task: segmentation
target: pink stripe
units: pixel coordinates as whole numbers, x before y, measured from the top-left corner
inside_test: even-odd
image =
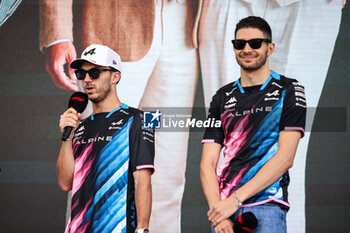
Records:
[[[70,204],[72,204],[71,209],[72,210],[76,208],[78,206],[79,202],[79,197],[76,202],[72,203]]]
[[[204,139],[200,142],[203,144],[204,143],[212,143],[216,141],[213,139]]]
[[[136,170],[147,169],[148,168],[152,169],[152,175],[155,171],[154,166],[152,165],[143,165],[139,166],[136,166]]]
[[[138,170],[147,168],[151,168],[154,169],[154,166],[152,165],[140,165],[142,166],[137,166],[136,169]]]
[[[225,156],[219,167],[218,166],[217,174],[222,180],[226,177],[222,177],[223,173],[223,172],[228,166],[231,160],[235,157],[237,152],[241,149],[245,142],[247,134],[248,134],[251,129],[252,128],[250,128],[245,131],[244,130],[248,123],[249,118],[249,114],[245,116],[245,117],[238,121],[230,135],[226,135],[225,141],[224,143],[225,147],[224,152],[224,156]],[[227,128],[233,117],[228,121],[230,122],[225,123],[225,130],[227,133]]]
[[[86,161],[89,154],[91,153],[93,144],[92,142],[87,148],[83,150],[81,154],[75,161],[75,167],[73,183],[72,191],[72,195],[74,195],[79,188],[80,188],[83,183],[85,178],[88,174],[91,168],[91,163],[92,165],[93,161],[91,158],[88,162]]]
[[[90,220],[84,225],[80,228],[79,229],[77,232],[78,233],[78,232],[81,233],[85,233],[86,232],[86,228],[90,225],[92,219],[90,217]],[[84,216],[85,218],[85,215]]]
[[[225,188],[220,190],[220,194],[221,200],[223,200],[230,196],[233,192],[234,191],[230,192],[232,188],[233,187],[237,185],[241,180],[242,178],[242,174],[246,171],[249,166],[249,164],[247,164],[244,168],[240,170],[240,171],[230,183],[226,184],[226,186]]]
[[[277,199],[266,199],[268,200],[264,200],[259,202],[248,204],[243,204],[242,207],[248,207],[260,205],[270,202],[275,202],[279,203],[288,207],[290,207],[290,204],[284,201]]]
[[[224,158],[217,170],[217,174],[219,178],[220,188],[220,193],[221,199],[227,198],[231,193],[232,188],[240,182],[242,178],[242,174],[249,168],[249,163],[236,175],[234,179],[227,183],[225,188],[223,188],[223,181],[226,181],[227,177],[231,172],[228,170],[230,162],[236,155],[236,154],[242,147],[246,143],[246,138],[252,127],[246,128],[249,122],[249,117],[251,113],[249,113],[237,122],[232,132],[228,135],[226,135],[224,143],[225,147],[224,152]],[[222,122],[225,122],[225,132],[227,132],[230,124],[234,117],[233,115],[227,122],[228,113],[227,115],[222,115]]]
[[[302,134],[301,138],[303,138],[305,134],[305,132],[304,128],[300,127],[285,127],[284,130],[291,131],[295,131],[293,130],[298,131],[300,131]]]
[[[75,216],[75,218],[71,220],[71,224],[70,228],[71,232],[78,233],[83,232],[81,233],[85,232],[81,230],[84,230],[82,229],[77,230],[77,229],[82,222],[86,214],[87,210],[87,209],[92,201],[93,198],[91,198],[86,204],[83,210]],[[85,228],[84,226],[83,228]]]

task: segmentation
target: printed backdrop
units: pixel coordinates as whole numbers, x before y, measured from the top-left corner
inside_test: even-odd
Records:
[[[56,183],[55,165],[60,145],[60,134],[58,126],[59,116],[67,108],[67,101],[72,92],[62,90],[54,86],[45,68],[45,55],[39,51],[39,4],[37,0],[24,0],[15,12],[0,28],[0,104],[1,108],[0,121],[1,148],[0,163],[0,233],[63,232],[65,226],[67,195],[59,189]],[[350,201],[350,168],[350,135],[349,131],[350,83],[350,6],[346,6],[343,10],[340,30],[320,100],[318,109],[310,109],[316,113],[307,151],[305,187],[305,224],[306,232],[350,232]],[[185,189],[182,204],[181,228],[183,233],[210,232],[206,214],[208,208],[201,188],[199,176],[199,165],[201,154],[201,139],[203,132],[194,132],[190,133],[188,152]],[[199,78],[195,99],[196,111],[193,111],[193,117],[205,118],[203,81]],[[296,174],[305,172],[305,170],[292,171]],[[316,56],[309,59],[317,59]]]

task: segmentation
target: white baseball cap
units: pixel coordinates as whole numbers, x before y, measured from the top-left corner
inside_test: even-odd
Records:
[[[70,63],[70,67],[74,69],[79,69],[82,63],[86,61],[100,66],[106,66],[114,68],[120,72],[122,72],[122,63],[119,54],[114,51],[107,46],[97,44],[93,44],[89,46],[82,52],[81,56],[82,57],[75,60]]]

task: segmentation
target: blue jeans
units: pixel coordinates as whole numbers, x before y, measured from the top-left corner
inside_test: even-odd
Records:
[[[245,212],[252,212],[256,217],[258,221],[258,225],[252,233],[287,233],[286,224],[286,210],[280,208],[278,205],[274,204],[267,203],[267,204],[249,207],[242,207],[234,214],[234,218],[230,218],[232,222],[235,219],[241,214]],[[212,232],[214,233],[214,229],[212,227]]]

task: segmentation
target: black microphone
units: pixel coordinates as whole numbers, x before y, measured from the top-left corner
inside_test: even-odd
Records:
[[[253,230],[257,227],[258,223],[258,221],[254,214],[251,212],[245,212],[238,216],[238,217],[234,222],[234,226],[233,228],[235,233],[242,233],[253,232]]]
[[[85,109],[88,103],[88,96],[86,93],[80,92],[75,92],[70,98],[68,105],[68,108],[74,108],[77,112],[82,113]],[[64,131],[62,135],[62,141],[66,141],[70,134],[73,128],[69,126],[68,126],[64,128]]]

